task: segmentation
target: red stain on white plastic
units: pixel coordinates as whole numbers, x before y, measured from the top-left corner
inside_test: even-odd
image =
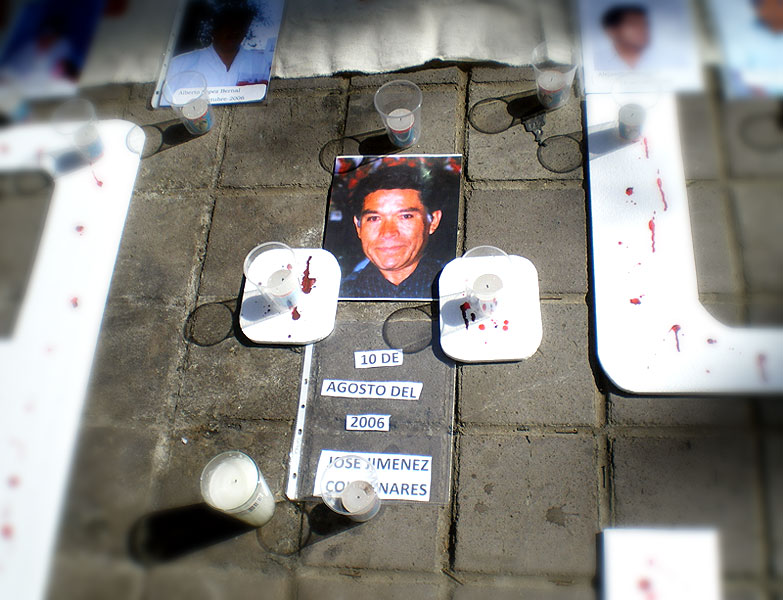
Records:
[[[292,310],[292,319],[294,320],[298,320],[302,317],[301,316],[296,306]]]
[[[632,298],[628,301],[632,304],[635,305],[640,305],[641,303],[641,299],[637,297],[636,298]]]
[[[311,255],[307,260],[306,267],[303,274],[303,278],[301,284],[301,288],[304,294],[308,294],[311,292],[316,282],[316,278],[310,277],[310,264],[312,257]]]
[[[632,187],[627,187],[625,191],[625,193],[628,197],[629,196],[633,195],[634,191],[634,188]]]
[[[712,338],[708,338],[706,341],[708,344],[713,345],[717,343],[717,340]]]
[[[104,182],[98,178],[94,170],[93,169],[92,174],[96,184],[98,187],[102,187],[104,184]]]
[[[675,324],[670,328],[670,332],[674,332],[676,347],[677,352],[680,352],[680,348],[679,333],[681,329],[681,325]]]
[[[656,250],[655,243],[655,215],[648,221],[648,227],[651,233],[651,249],[654,254]]]
[[[766,369],[767,356],[763,353],[759,353],[756,358],[757,365],[759,370],[760,377],[765,384],[768,380]]]
[[[7,482],[9,488],[16,488],[20,486],[21,480],[19,476],[17,475],[10,475]]]
[[[80,224],[75,227],[75,230],[80,236],[84,234],[85,228],[84,226]]]
[[[78,297],[75,296],[70,299],[71,306],[75,309],[76,307],[77,309],[79,305],[79,301]]]
[[[668,210],[668,205],[666,200],[666,196],[663,187],[662,180],[660,176],[660,171],[658,171],[658,176],[656,181],[660,194],[663,205],[663,210],[666,211]]]
[[[480,330],[485,330],[485,325],[483,323],[478,325],[479,329]]]
[[[649,159],[649,150],[648,141],[646,137],[644,137],[643,140],[643,144],[646,158]]]
[[[14,533],[14,529],[10,524],[6,523],[0,529],[0,534],[4,539],[9,540],[13,539]]]

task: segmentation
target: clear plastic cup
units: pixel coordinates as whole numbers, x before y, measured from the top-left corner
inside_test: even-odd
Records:
[[[212,458],[203,469],[200,480],[200,486],[203,499],[211,507],[257,527],[265,524],[272,518],[275,508],[275,499],[255,461],[248,455],[240,451],[226,451]]]
[[[268,242],[255,247],[249,252],[244,261],[243,269],[246,280],[254,285],[260,293],[269,303],[276,314],[293,309],[297,306],[301,289],[298,275],[295,271],[296,260],[294,251],[286,244],[279,242]]]
[[[407,80],[395,80],[385,84],[378,89],[374,98],[374,104],[383,122],[390,140],[394,145],[402,148],[412,146],[418,142],[421,132],[422,121],[421,117],[422,93],[419,87]]]
[[[543,42],[534,49],[531,62],[535,73],[538,99],[545,108],[549,110],[560,108],[566,104],[570,97],[572,85],[577,65],[577,61],[574,50],[569,45]]]
[[[378,476],[375,467],[367,460],[357,455],[346,454],[335,458],[323,472],[320,483],[321,496],[324,502],[332,511],[358,522],[364,522],[369,520],[377,514],[381,506],[381,502],[377,492],[378,486]]]
[[[207,88],[206,78],[200,73],[195,71],[184,71],[166,79],[163,88],[163,96],[189,132],[195,135],[200,135],[209,131],[213,123],[213,116]]]
[[[71,143],[87,162],[92,163],[96,161],[103,155],[104,149],[97,127],[98,123],[94,106],[89,100],[82,98],[73,98],[60,105],[54,112],[52,118],[53,124],[57,132],[68,138]]]

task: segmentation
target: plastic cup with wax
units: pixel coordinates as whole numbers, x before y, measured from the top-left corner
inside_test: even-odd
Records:
[[[555,109],[564,106],[570,98],[571,89],[576,69],[577,63],[573,49],[567,45],[545,42],[540,44],[534,49],[531,62],[535,73],[538,99],[546,109]]]
[[[184,71],[166,79],[163,88],[163,96],[189,132],[195,135],[200,135],[209,131],[213,124],[213,116],[205,77],[201,73],[194,71]]]
[[[371,463],[362,457],[350,454],[334,458],[330,464],[323,472],[320,484],[321,495],[324,502],[332,511],[358,522],[364,522],[369,520],[377,514],[381,506],[380,498],[377,492],[378,486],[378,478],[376,469]]]
[[[60,105],[54,112],[52,118],[55,129],[62,135],[68,138],[70,142],[86,161],[91,163],[96,161],[103,155],[104,147],[98,131],[96,114],[94,106],[90,101],[83,98],[73,98]]]
[[[256,463],[250,456],[240,451],[227,451],[216,456],[209,461],[202,472],[200,484],[203,499],[211,507],[257,527],[265,524],[271,519],[275,509],[274,497]]]
[[[388,136],[394,145],[400,147],[408,147],[414,145],[420,138],[422,122],[421,116],[422,92],[414,83],[406,80],[395,80],[385,84],[378,89],[374,98],[374,104],[382,120]]]
[[[494,315],[502,304],[504,287],[503,276],[510,262],[508,255],[501,249],[490,246],[480,246],[470,250],[463,255],[463,260],[470,260],[481,261],[480,273],[467,281],[465,294],[469,307],[465,310],[472,320],[480,320],[488,318]],[[474,273],[475,269],[470,268],[470,272]]]
[[[298,275],[295,271],[295,254],[290,247],[280,242],[269,242],[257,246],[249,252],[244,261],[244,274],[248,282],[252,283],[269,303],[273,313],[277,314],[296,308],[301,293],[301,289]]]
[[[618,135],[624,140],[633,142],[639,140],[642,136],[642,131],[646,114],[645,110],[640,104],[633,103],[623,105],[619,110],[618,115]]]

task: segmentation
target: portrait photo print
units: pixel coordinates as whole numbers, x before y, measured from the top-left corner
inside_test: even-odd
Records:
[[[437,279],[442,268],[456,256],[457,230],[462,162],[462,155],[405,155],[401,156],[344,156],[336,158],[330,195],[324,245],[338,260],[342,274],[340,300],[431,300],[437,298]]]
[[[205,77],[211,104],[253,102],[263,100],[266,95],[285,0],[183,0],[172,34],[173,38],[169,55],[160,76],[153,103],[158,100],[160,106],[168,106],[168,101],[161,92],[164,82],[185,71],[196,71]]]

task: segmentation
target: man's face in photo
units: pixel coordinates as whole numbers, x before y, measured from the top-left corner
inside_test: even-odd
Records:
[[[254,18],[251,12],[239,12],[235,13],[228,13],[220,15],[216,18],[212,35],[214,46],[223,49],[229,50],[238,48],[245,38]]]
[[[392,274],[397,271],[409,271],[405,276],[413,272],[424,254],[429,238],[437,229],[441,221],[442,211],[438,210],[428,213],[418,190],[412,189],[381,189],[368,194],[364,200],[361,214],[354,218],[357,235],[361,242],[363,252],[388,280],[396,279]]]
[[[783,0],[757,0],[755,3],[755,8],[758,18],[773,32],[779,33],[783,32]]]
[[[650,41],[650,30],[648,18],[644,13],[634,11],[630,11],[625,13],[620,21],[615,25],[606,28],[607,35],[611,38],[615,45],[625,48],[633,49],[640,52],[648,46]]]

